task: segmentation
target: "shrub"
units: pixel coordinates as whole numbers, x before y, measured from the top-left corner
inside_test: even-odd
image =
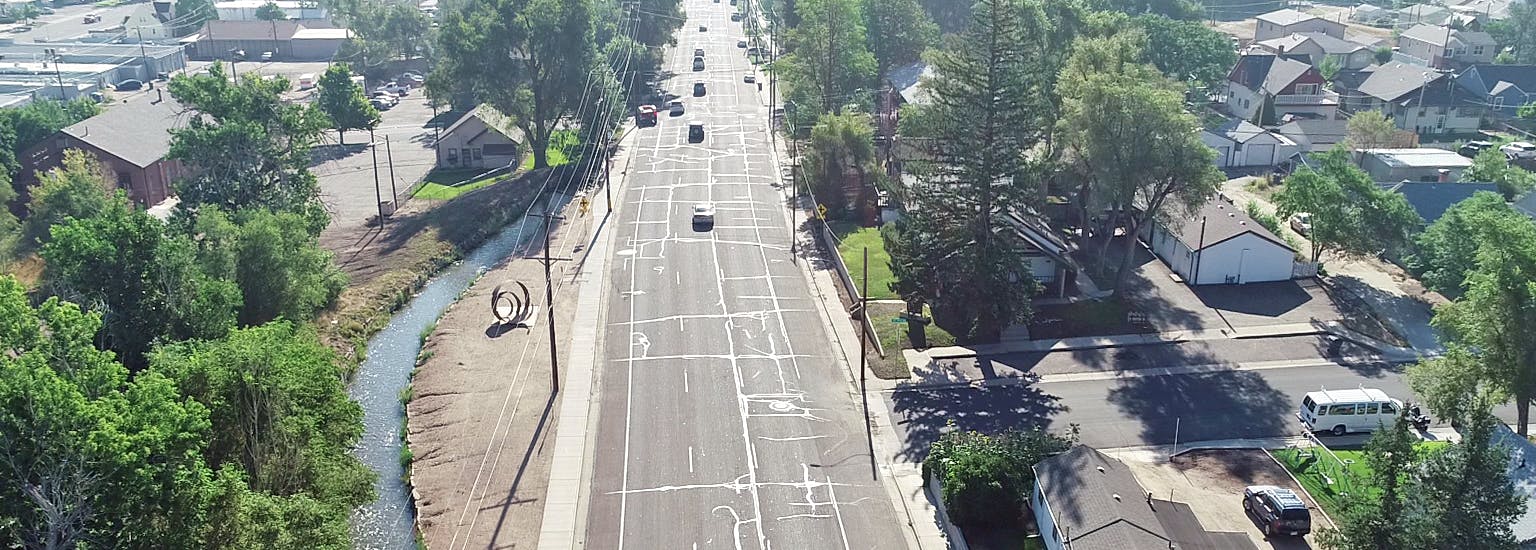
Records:
[[[1075,425],[1069,437],[1061,437],[1036,429],[1029,431],[1010,431],[995,435],[972,431],[953,431],[946,433],[932,445],[923,465],[925,480],[936,475],[942,484],[942,498],[951,520],[960,525],[983,525],[1009,523],[1016,520],[1017,513],[1028,499],[1034,485],[1033,465],[1045,458],[1066,450],[1076,443]]]

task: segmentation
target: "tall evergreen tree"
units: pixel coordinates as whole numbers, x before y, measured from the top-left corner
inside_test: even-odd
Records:
[[[1032,203],[1037,200],[1036,173],[1039,167],[1025,156],[1044,138],[1053,75],[1039,70],[1039,61],[1047,55],[1034,38],[1047,24],[1039,3],[1014,0],[982,0],[974,4],[972,22],[955,45],[934,55],[935,74],[928,87],[934,101],[929,114],[937,125],[932,161],[913,196],[914,209],[900,230],[889,233],[905,242],[894,245],[893,268],[905,278],[899,285],[909,302],[932,302],[936,322],[969,341],[994,341],[1009,324],[1026,321],[1037,285],[1020,266],[1026,265],[1023,249],[1015,238],[1009,214],[1030,215]]]

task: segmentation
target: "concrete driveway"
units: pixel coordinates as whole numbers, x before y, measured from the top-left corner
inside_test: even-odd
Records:
[[[1196,451],[1179,456],[1172,464],[1166,460],[1149,461],[1131,456],[1119,455],[1132,469],[1141,485],[1158,497],[1189,504],[1205,529],[1246,533],[1260,549],[1305,549],[1318,548],[1312,535],[1304,537],[1278,536],[1266,539],[1251,515],[1242,509],[1242,495],[1244,488],[1250,485],[1272,485],[1292,489],[1304,500],[1312,511],[1312,524],[1315,532],[1330,524],[1318,513],[1316,504],[1279,464],[1270,459],[1264,451],[1256,449]]]

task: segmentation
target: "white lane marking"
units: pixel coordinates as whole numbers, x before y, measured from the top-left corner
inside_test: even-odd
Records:
[[[779,442],[786,442],[810,440],[825,438],[829,436],[823,435],[813,435],[809,436],[785,437],[780,438],[764,436],[759,436],[758,439]]]
[[[693,447],[689,445],[688,450],[688,456],[689,472],[692,473],[694,472],[694,460]]]
[[[684,388],[685,394],[690,392],[688,371],[684,367],[683,374],[683,378]]]

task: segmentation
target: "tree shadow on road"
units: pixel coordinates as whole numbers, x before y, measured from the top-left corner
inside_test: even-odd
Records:
[[[1199,441],[1221,439],[1275,437],[1294,432],[1298,428],[1288,413],[1296,406],[1289,397],[1269,384],[1260,374],[1250,371],[1223,371],[1169,376],[1150,376],[1125,379],[1109,392],[1108,401],[1130,418],[1138,419],[1142,425],[1140,439],[1147,444],[1167,444],[1176,441]]]
[[[1026,375],[1015,382],[977,386],[954,386],[933,388],[913,387],[899,389],[888,396],[893,423],[901,442],[896,459],[913,462],[920,461],[926,456],[930,445],[946,432],[955,429],[997,433],[1012,429],[1027,430],[1035,427],[1048,428],[1055,416],[1067,410],[1058,397],[1043,390],[1035,384],[1039,376]]]

